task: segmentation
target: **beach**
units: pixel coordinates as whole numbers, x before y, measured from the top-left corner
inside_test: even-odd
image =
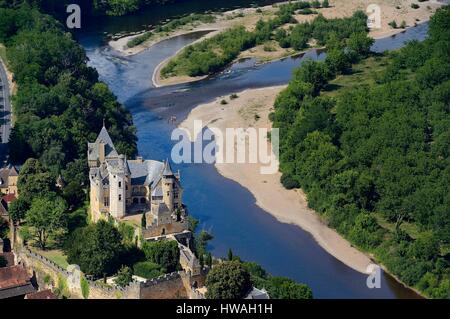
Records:
[[[366,273],[367,266],[372,263],[369,257],[355,248],[334,230],[330,228],[321,220],[319,215],[308,207],[306,196],[300,189],[292,190],[285,189],[280,182],[281,173],[266,175],[260,173],[261,164],[230,164],[222,163],[215,165],[220,174],[238,183],[249,190],[255,197],[256,204],[281,222],[297,225],[311,234],[318,243],[330,254],[348,266],[362,273]],[[192,135],[194,120],[202,120],[204,126],[213,127],[225,131],[225,128],[272,128],[268,117],[273,108],[276,97],[285,86],[277,86],[267,88],[246,90],[236,93],[238,97],[233,99],[228,96],[218,98],[213,102],[201,105],[192,110],[186,120],[180,123],[179,127],[187,129]],[[222,100],[228,101],[224,105]]]

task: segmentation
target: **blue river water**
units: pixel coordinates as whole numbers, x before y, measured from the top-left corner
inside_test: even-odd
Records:
[[[215,256],[225,256],[229,248],[243,259],[259,263],[272,275],[285,276],[310,285],[316,298],[414,298],[418,296],[386,274],[382,275],[381,289],[369,289],[366,285],[367,276],[355,271],[342,263],[322,249],[309,233],[296,226],[282,223],[256,205],[254,196],[246,189],[234,182],[221,176],[211,164],[183,164],[173,167],[181,171],[184,199],[190,213],[201,221],[201,227],[212,232],[214,237],[209,247]],[[172,114],[182,120],[196,105],[211,101],[217,97],[251,88],[287,84],[294,68],[299,67],[306,58],[325,59],[325,53],[312,50],[301,56],[259,65],[253,60],[239,61],[221,73],[199,82],[155,89],[150,81],[153,70],[159,63],[199,37],[200,33],[183,36],[162,42],[133,57],[124,57],[110,49],[104,42],[103,34],[96,32],[87,32],[76,36],[87,51],[91,66],[97,69],[102,80],[106,82],[119,99],[132,113],[137,130],[139,153],[145,158],[161,160],[169,157],[174,142],[169,139],[174,126],[167,121]],[[428,26],[425,22],[396,36],[376,41],[373,49],[378,52],[400,48],[408,39],[424,40]]]

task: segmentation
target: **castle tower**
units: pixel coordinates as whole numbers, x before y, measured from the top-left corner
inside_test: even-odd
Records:
[[[165,163],[164,169],[162,175],[162,180],[163,200],[164,202],[167,206],[170,212],[174,211],[174,188],[176,188],[176,178],[173,173],[170,164],[168,160],[166,160]]]
[[[108,162],[109,179],[110,191],[110,214],[114,217],[118,219],[123,218],[126,212],[126,187],[128,178],[127,176],[125,158],[123,155],[120,155],[117,160]]]

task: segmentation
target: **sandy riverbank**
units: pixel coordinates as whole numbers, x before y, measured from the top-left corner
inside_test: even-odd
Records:
[[[353,247],[335,231],[329,228],[320,220],[319,215],[307,207],[307,201],[304,193],[300,190],[286,190],[280,183],[280,173],[269,175],[261,175],[260,170],[261,164],[223,164],[215,164],[219,172],[224,176],[237,182],[250,191],[255,197],[257,205],[272,215],[280,221],[286,223],[295,224],[311,234],[320,245],[329,253],[350,267],[362,273],[366,272],[367,267],[371,262],[370,258]],[[238,98],[220,97],[214,102],[198,106],[192,110],[188,117],[180,126],[193,132],[193,120],[202,120],[204,125],[224,130],[228,128],[246,128],[250,127],[261,128],[270,128],[271,124],[268,118],[269,113],[273,110],[273,106],[276,96],[285,86],[248,90],[238,93]],[[229,103],[225,105],[220,102],[225,99]]]

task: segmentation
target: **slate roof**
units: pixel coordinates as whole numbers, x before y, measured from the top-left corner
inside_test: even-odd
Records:
[[[265,289],[261,289],[261,290],[255,287],[250,292],[244,299],[270,299],[270,298],[266,290]]]
[[[141,161],[137,160],[128,160],[128,165],[131,175],[131,184],[134,185],[145,185],[143,186],[155,185],[159,180],[161,176],[162,172],[164,168],[164,163],[158,161],[150,160]]]
[[[105,157],[116,157],[119,155],[118,154],[113,143],[111,138],[105,127],[103,126],[97,138],[96,143],[104,142],[105,146]]]
[[[151,197],[163,197],[163,194],[162,187],[160,186],[157,187],[153,189],[155,190],[153,190],[151,195],[153,196]]]
[[[171,214],[171,212],[166,204],[166,203],[162,202],[164,203],[160,203],[158,207],[158,215],[167,214]]]
[[[172,176],[175,174],[173,174],[171,166],[169,161],[168,160],[167,158],[164,164],[164,167],[163,176]]]
[[[98,159],[99,158],[98,149],[98,144],[101,142],[105,144],[105,157],[107,158],[118,157],[118,153],[117,152],[110,136],[105,127],[103,126],[95,142],[96,143],[88,143],[88,159],[94,161]]]

